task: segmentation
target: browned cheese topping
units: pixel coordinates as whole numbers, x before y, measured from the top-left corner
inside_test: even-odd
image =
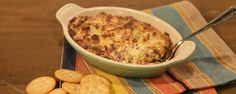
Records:
[[[162,61],[167,49],[171,46],[171,42],[168,33],[163,33],[158,30],[149,24],[144,22],[139,21],[134,18],[130,16],[118,16],[107,14],[102,12],[94,16],[80,16],[73,18],[70,22],[69,27],[69,33],[72,38],[76,42],[82,47],[88,51],[100,56],[113,60],[123,63],[138,64],[143,64],[158,63]]]

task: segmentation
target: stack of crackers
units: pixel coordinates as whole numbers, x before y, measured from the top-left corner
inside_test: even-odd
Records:
[[[59,88],[55,88],[56,86],[56,80],[52,77],[47,76],[43,77],[40,77],[33,80],[26,86],[26,92],[29,94],[70,94],[111,94],[111,82],[107,79],[101,76],[94,74],[92,74],[84,75],[71,70],[61,69],[60,69],[55,72],[55,77],[58,79],[63,81],[62,86]]]

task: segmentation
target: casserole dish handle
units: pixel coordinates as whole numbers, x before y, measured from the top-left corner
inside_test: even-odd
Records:
[[[57,11],[56,16],[56,17],[61,24],[63,24],[67,23],[70,19],[73,19],[69,17],[72,17],[76,14],[74,13],[79,13],[77,12],[81,11],[85,9],[73,3],[69,3],[63,6]]]
[[[185,41],[179,48],[177,51],[177,55],[172,59],[169,61],[173,63],[169,64],[172,66],[179,63],[184,62],[184,60],[186,60],[190,55],[191,57],[191,54],[195,51],[196,47],[196,44],[192,41]]]

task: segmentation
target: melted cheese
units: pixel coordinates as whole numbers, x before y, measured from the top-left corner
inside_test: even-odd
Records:
[[[143,64],[147,64],[156,62],[161,60],[165,53],[166,48],[170,46],[171,44],[169,37],[156,29],[149,24],[139,21],[129,16],[115,16],[104,13],[97,14],[99,15],[89,17],[85,16],[81,16],[77,17],[70,23],[69,28],[70,30],[75,32],[77,34],[71,34],[74,40],[81,46],[89,51],[99,55],[122,63]]]

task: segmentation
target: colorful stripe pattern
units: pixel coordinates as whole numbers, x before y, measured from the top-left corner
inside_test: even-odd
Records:
[[[191,57],[182,64],[173,67],[166,73],[158,77],[151,78],[147,79],[142,79],[126,78],[120,77],[106,73],[95,68],[87,64],[85,60],[79,56],[65,40],[64,46],[63,61],[62,68],[70,69],[75,70],[79,72],[84,74],[95,73],[103,76],[109,79],[112,83],[112,89],[115,94],[174,94],[183,93],[190,94],[188,93],[211,94],[217,94],[213,86],[221,85],[227,83],[236,79],[236,62],[235,55],[228,47],[215,33],[212,29],[207,33],[203,33],[197,37],[190,39],[195,42],[197,46],[196,50]],[[187,1],[177,3],[170,5],[146,10],[144,11],[164,20],[171,25],[184,37],[193,32],[202,25],[206,23],[198,11],[192,4]],[[219,44],[215,43],[211,43],[208,41],[213,41],[215,40],[219,40],[215,42],[221,42],[221,48],[216,48]],[[224,49],[224,51],[230,53],[228,54],[222,53],[221,49]],[[197,21],[192,19],[197,19]],[[227,55],[227,58],[224,56]]]

